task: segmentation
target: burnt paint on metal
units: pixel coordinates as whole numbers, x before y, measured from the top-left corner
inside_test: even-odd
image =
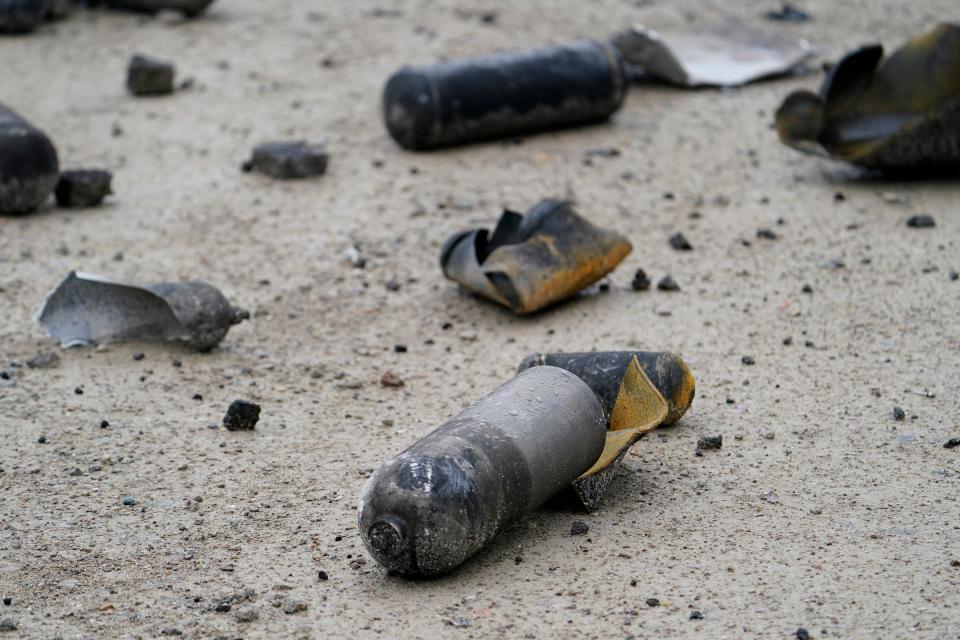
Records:
[[[368,481],[361,493],[358,522],[361,537],[372,556],[387,568],[412,577],[437,575],[450,571],[477,552],[503,528],[533,510],[585,472],[599,456],[603,448],[606,429],[602,409],[590,388],[572,373],[553,367],[540,367],[515,377],[381,466]]]
[[[610,351],[604,352],[542,353],[534,354],[525,358],[519,367],[520,371],[539,366],[554,366],[572,372],[584,381],[596,394],[603,408],[604,416],[609,421],[626,370],[634,356],[649,379],[668,402],[670,409],[664,424],[669,425],[679,420],[689,407],[695,394],[693,377],[683,360],[675,354],[664,352]]]
[[[0,104],[0,215],[22,215],[32,212],[46,200],[56,185],[59,177],[59,164],[56,150],[48,136],[11,110]]]
[[[628,84],[624,64],[618,51],[610,43],[582,40],[538,49],[494,54],[474,58],[399,69],[387,82],[383,96],[383,114],[388,131],[401,146],[414,150],[425,150],[483,140],[605,121],[623,105]]]

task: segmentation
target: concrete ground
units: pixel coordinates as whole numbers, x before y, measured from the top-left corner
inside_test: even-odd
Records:
[[[282,637],[525,638],[793,638],[802,626],[812,638],[960,638],[960,450],[941,446],[960,433],[960,284],[947,275],[960,267],[959,189],[952,181],[892,183],[781,146],[771,126],[774,111],[789,90],[818,87],[821,73],[725,91],[638,87],[608,125],[428,154],[411,154],[395,146],[380,123],[379,98],[384,79],[399,65],[613,33],[635,20],[660,28],[729,15],[810,39],[823,61],[872,40],[891,46],[956,14],[951,0],[803,1],[814,20],[804,24],[769,23],[760,17],[773,3],[684,0],[558,2],[220,0],[198,21],[86,11],[31,35],[0,40],[0,99],[51,134],[64,167],[105,167],[115,172],[115,195],[104,208],[0,219],[0,365],[11,374],[0,391],[0,595],[11,599],[0,611],[22,638]],[[590,515],[544,509],[512,528],[460,570],[442,579],[413,582],[389,575],[366,556],[355,527],[357,496],[371,469],[506,379],[530,351],[613,349],[671,350],[684,355],[698,379],[698,396],[685,420],[638,443],[600,511]],[[636,249],[609,278],[610,290],[525,319],[460,292],[438,272],[438,250],[449,233],[494,222],[503,205],[522,210],[548,195],[573,198],[582,215],[629,235]],[[210,281],[254,314],[209,355],[152,343],[60,351],[31,319],[37,304],[73,268],[141,283],[192,278]],[[326,177],[293,183],[240,173],[239,166],[259,141],[300,137],[328,139],[333,159]],[[134,99],[124,92],[125,65],[135,51],[173,60],[193,86],[165,99]],[[237,397],[259,402],[264,410],[256,432],[233,433],[214,427]],[[672,273],[681,292],[631,291],[632,273],[641,266],[655,279]],[[61,356],[55,369],[13,366],[51,349]],[[694,457],[698,436],[723,434],[723,449]],[[904,221],[915,212],[934,215],[936,229],[909,229]],[[343,253],[356,244],[369,259],[366,269],[351,268]],[[695,250],[674,252],[666,240],[682,230]],[[405,379],[401,389],[379,386],[387,369]],[[610,147],[621,155],[585,161],[590,150]],[[569,535],[576,518],[590,524],[587,536]],[[757,239],[759,228],[774,229],[778,240]]]

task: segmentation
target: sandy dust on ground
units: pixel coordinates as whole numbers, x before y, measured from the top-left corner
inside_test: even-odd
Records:
[[[825,60],[863,42],[898,43],[956,11],[952,0],[805,1],[815,20],[800,25],[762,22],[768,2],[662,1],[517,2],[221,0],[199,21],[88,12],[25,37],[0,39],[0,99],[52,135],[65,167],[103,167],[114,171],[116,196],[104,208],[72,212],[49,208],[26,218],[0,220],[0,364],[14,373],[0,394],[0,595],[12,599],[0,612],[26,638],[216,637],[791,638],[801,626],[814,638],[960,638],[960,510],[957,503],[960,454],[941,445],[960,434],[960,284],[947,276],[960,268],[957,186],[948,182],[885,183],[779,145],[771,125],[774,109],[790,89],[819,86],[820,73],[723,92],[638,87],[608,125],[428,154],[407,154],[390,140],[381,124],[378,99],[385,79],[398,65],[613,33],[635,19],[662,28],[730,13],[811,39]],[[439,580],[412,582],[388,575],[365,556],[355,526],[357,495],[372,468],[509,377],[530,351],[635,348],[682,353],[699,379],[698,397],[685,420],[635,446],[602,509],[593,515],[542,510],[511,529],[459,571]],[[440,276],[437,260],[442,241],[455,230],[493,223],[503,205],[522,210],[546,196],[569,196],[591,221],[626,232],[637,248],[609,280],[610,290],[525,319],[460,292]],[[192,278],[213,282],[255,316],[206,356],[163,345],[136,344],[64,351],[57,369],[10,368],[56,346],[30,318],[45,293],[74,267],[137,283]],[[257,142],[326,137],[333,155],[328,175],[289,184],[239,172]],[[194,86],[167,99],[133,99],[123,89],[126,62],[135,51],[173,60]],[[259,402],[264,414],[253,434],[212,428],[237,397]],[[639,266],[656,279],[670,272],[682,291],[634,293],[629,282]],[[723,449],[694,457],[698,436],[723,433]],[[355,243],[369,259],[366,269],[353,269],[342,254]],[[694,246],[693,252],[674,252],[666,240],[681,229]],[[932,213],[936,229],[907,229],[908,215]],[[378,385],[387,369],[406,380],[401,390]],[[585,162],[589,150],[610,147],[622,154]],[[590,524],[587,536],[569,535],[576,518]],[[773,229],[779,240],[756,239],[759,228]]]

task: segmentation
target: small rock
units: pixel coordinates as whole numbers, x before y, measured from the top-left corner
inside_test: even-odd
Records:
[[[574,520],[571,526],[570,533],[573,536],[577,536],[584,535],[589,532],[589,526],[584,522],[580,520]]]
[[[741,358],[742,365],[750,366],[755,365],[755,361],[754,357],[747,355],[746,355]]]
[[[362,269],[366,266],[366,259],[357,247],[351,245],[345,252],[345,257],[353,268]]]
[[[936,226],[933,217],[928,214],[918,214],[910,217],[907,221],[907,226],[913,228],[931,228]]]
[[[307,603],[299,599],[289,596],[282,601],[282,609],[285,614],[294,614],[307,611],[308,607]]]
[[[137,503],[136,502],[135,498],[131,496],[125,496],[122,500],[122,504],[125,506],[133,506]]]
[[[329,156],[325,144],[321,142],[293,141],[291,142],[275,142],[263,144],[256,147],[250,160],[243,164],[243,171],[256,171],[277,179],[297,179],[322,175],[326,172]]]
[[[658,598],[650,598],[646,599],[646,604],[650,607],[658,607],[660,606],[660,602]]]
[[[955,281],[960,280],[960,274],[956,271],[950,271],[948,275],[950,281]]]
[[[150,96],[171,94],[174,89],[174,64],[140,55],[135,55],[131,60],[128,67],[127,88],[135,96]]]
[[[71,208],[93,207],[101,204],[105,197],[112,193],[111,186],[112,176],[110,172],[102,170],[69,170],[61,173],[55,192],[57,202],[60,207]]]
[[[894,406],[893,411],[893,417],[895,421],[901,421],[905,420],[906,416],[905,412],[902,408],[898,406]]]
[[[802,293],[808,294],[812,294],[813,293],[813,289],[811,285],[807,284],[804,284],[802,288]]]
[[[3,618],[5,619],[0,619],[0,632],[13,632],[17,630],[18,626],[13,620],[8,618]]]
[[[388,291],[395,292],[401,290],[401,284],[396,278],[392,278],[385,283],[385,287]]]
[[[39,444],[43,444],[47,443],[47,439],[45,435],[42,435],[38,437],[37,441]]]
[[[631,286],[634,291],[645,291],[649,289],[652,283],[646,272],[642,269],[637,269],[632,280]]]
[[[133,360],[136,361],[141,361],[145,358],[145,354],[142,352],[135,352],[132,356]]]
[[[460,338],[465,341],[471,342],[476,341],[478,337],[478,332],[472,329],[468,329],[461,332],[460,334]]]
[[[666,275],[658,282],[657,288],[662,291],[668,292],[672,292],[681,291],[679,286],[670,275]]]
[[[795,633],[797,640],[810,640],[810,635],[808,631],[800,626]]]
[[[12,602],[12,598],[10,597],[5,597],[4,596],[3,601],[4,606],[11,606]]]
[[[395,344],[394,347],[394,351],[397,353],[406,353],[408,352],[408,348],[406,345],[402,344]]]
[[[670,237],[669,242],[672,248],[679,251],[692,251],[693,248],[682,232],[677,232]]]
[[[26,361],[27,366],[32,369],[44,369],[53,368],[59,365],[60,361],[60,358],[58,354],[54,352],[42,352],[31,358]]]
[[[161,630],[161,636],[183,636],[183,631],[175,627],[169,627]]]
[[[226,429],[230,431],[245,430],[253,430],[258,422],[261,409],[259,405],[254,403],[243,400],[235,400],[229,407],[227,412],[223,420],[223,424]]]
[[[318,574],[318,579],[321,581],[327,581],[329,580],[329,576],[327,572],[319,569]]]
[[[235,613],[235,619],[241,623],[250,623],[259,619],[259,613],[254,607],[246,607],[248,608],[241,609]]]
[[[692,620],[701,620],[703,619],[703,615],[700,611],[694,610],[689,615],[689,619]]]
[[[714,450],[722,448],[722,434],[700,437],[697,442],[697,449],[702,451],[705,450]]]
[[[404,380],[392,371],[386,371],[382,376],[380,380],[380,384],[385,387],[399,388],[404,386]]]
[[[960,446],[960,438],[952,438],[944,443],[943,447],[947,449],[952,449]]]
[[[764,15],[768,20],[790,22],[805,22],[810,20],[809,14],[802,10],[788,3],[784,3],[779,10],[769,11]]]
[[[779,236],[775,232],[770,229],[766,228],[760,228],[756,234],[757,238],[767,240],[777,240]]]

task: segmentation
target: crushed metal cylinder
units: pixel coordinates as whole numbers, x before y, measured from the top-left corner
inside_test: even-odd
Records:
[[[598,228],[576,213],[568,202],[548,199],[537,204],[525,215],[508,210],[504,212],[492,234],[483,228],[459,233],[448,239],[441,252],[441,267],[445,276],[473,292],[507,307],[519,314],[529,314],[572,296],[611,272],[632,250],[631,242],[618,233]]]
[[[500,531],[555,496],[572,487],[584,507],[594,509],[612,477],[610,471],[620,461],[630,446],[650,430],[684,414],[693,398],[693,379],[682,360],[671,354],[616,353],[572,354],[562,364],[583,373],[585,379],[566,369],[545,363],[556,355],[534,356],[525,360],[518,375],[381,466],[367,482],[360,496],[358,522],[361,537],[370,554],[384,567],[410,577],[434,576],[453,570],[489,542]],[[644,372],[649,368],[657,384]]]
[[[404,67],[389,78],[383,93],[383,114],[388,131],[399,144],[410,150],[423,150],[605,121],[623,105],[628,86],[624,64],[618,51],[608,43],[588,39],[539,49],[495,54],[419,67]]]
[[[960,167],[960,24],[944,24],[930,32],[916,37],[886,58],[881,45],[864,46],[846,55],[832,67],[817,95],[805,90],[790,93],[776,113],[776,125],[781,142],[802,151],[832,157],[868,168],[899,172],[955,170]]]

